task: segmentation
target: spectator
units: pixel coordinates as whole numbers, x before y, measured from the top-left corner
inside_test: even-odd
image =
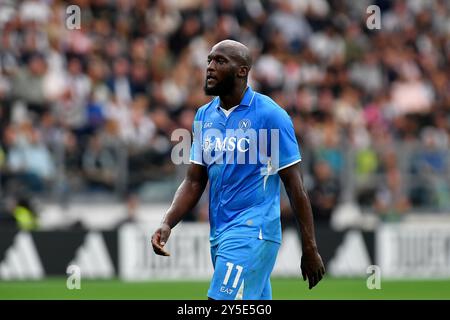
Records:
[[[93,136],[89,139],[87,148],[82,156],[82,166],[84,175],[88,182],[91,189],[94,190],[114,190],[118,175],[118,159],[117,155],[112,147],[107,145],[104,145],[100,135],[98,134]]]
[[[323,161],[320,161],[315,163],[313,170],[314,178],[314,186],[309,192],[314,217],[314,221],[318,224],[329,224],[333,211],[338,203],[340,194],[340,190],[338,180],[334,177],[331,169],[327,162]]]
[[[386,221],[397,221],[401,219],[403,214],[410,208],[410,201],[407,194],[405,194],[404,182],[397,163],[397,158],[394,152],[389,152],[384,155],[383,164],[383,169],[385,173],[385,177],[379,186],[376,195],[374,207],[382,219]]]
[[[48,108],[47,101],[44,92],[43,82],[46,71],[46,63],[44,57],[39,53],[33,53],[29,58],[27,65],[20,70],[13,80],[12,89],[13,87],[13,97],[22,100],[27,103],[28,109],[34,112],[39,116],[43,114]]]
[[[123,225],[130,223],[136,223],[137,221],[137,215],[139,204],[139,198],[137,194],[133,193],[129,193],[126,198],[126,217],[118,222],[115,228],[119,228]]]
[[[227,37],[239,40],[250,46],[254,62],[249,79],[250,85],[264,93],[269,93],[291,114],[301,145],[307,177],[312,177],[314,168],[325,161],[334,179],[351,190],[352,183],[342,184],[342,177],[356,180],[356,198],[359,204],[382,212],[407,210],[411,204],[432,210],[446,210],[449,186],[448,153],[441,143],[449,138],[450,90],[450,48],[447,37],[450,29],[450,6],[448,1],[378,1],[382,11],[382,28],[376,32],[367,29],[364,22],[368,1],[285,0],[147,1],[80,1],[82,27],[78,30],[68,30],[64,25],[64,3],[48,1],[25,0],[0,5],[0,132],[5,161],[2,171],[2,184],[8,192],[17,181],[33,190],[50,191],[55,181],[69,190],[83,191],[83,185],[101,184],[112,190],[117,179],[130,186],[139,186],[150,180],[170,179],[169,174],[174,171],[170,160],[171,132],[180,127],[190,130],[192,118],[197,108],[208,101],[202,91],[207,55],[212,44]],[[383,152],[392,148],[398,157],[398,164],[387,168]],[[18,150],[32,152],[42,158],[41,165],[20,156]],[[21,124],[29,121],[39,137],[32,144],[30,129]],[[61,179],[54,179],[56,165],[66,165],[61,170]],[[118,176],[117,163],[125,167],[128,161],[128,171]],[[111,150],[115,144],[122,144],[118,155]],[[436,131],[429,145],[429,127]],[[427,190],[415,187],[413,181],[427,186]],[[344,170],[357,167],[354,177]],[[413,163],[405,167],[406,159],[414,159]],[[27,168],[28,174],[25,179],[23,168]]]
[[[24,195],[18,199],[16,205],[13,210],[13,214],[17,224],[18,229],[24,231],[33,231],[39,229],[39,223],[37,214],[36,209],[31,200]]]
[[[55,165],[51,154],[47,146],[43,143],[40,131],[26,124],[22,127],[27,131],[24,135],[17,132],[12,132],[12,140],[8,150],[7,161],[8,170],[10,170],[15,178],[25,185],[29,186],[32,192],[45,192],[47,184],[55,177]]]
[[[126,104],[130,103],[132,98],[131,93],[131,84],[129,80],[129,64],[128,60],[124,57],[118,57],[114,62],[113,73],[113,77],[107,80],[107,84],[113,95],[115,95],[116,100]]]
[[[446,156],[449,144],[447,135],[435,128],[429,127],[422,130],[422,137],[423,147],[419,153],[414,156],[412,164],[412,172],[416,173],[419,179],[416,182],[412,191],[416,205],[430,205],[434,204],[438,209],[448,210],[450,207],[450,201],[448,200],[450,196],[450,191],[445,181],[445,178],[448,170],[448,166]]]

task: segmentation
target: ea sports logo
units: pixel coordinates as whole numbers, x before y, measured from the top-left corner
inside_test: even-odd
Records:
[[[250,128],[251,126],[251,121],[248,119],[244,119],[240,120],[240,121],[238,126],[240,130],[241,129],[245,131],[246,130]]]

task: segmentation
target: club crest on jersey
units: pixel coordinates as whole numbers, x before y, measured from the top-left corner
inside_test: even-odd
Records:
[[[246,130],[251,128],[251,121],[248,119],[244,119],[240,120],[238,125],[239,129],[241,129],[245,131]]]

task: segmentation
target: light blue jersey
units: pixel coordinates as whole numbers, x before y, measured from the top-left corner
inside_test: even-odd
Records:
[[[194,140],[191,150],[190,161],[207,167],[210,186],[209,213],[211,246],[227,238],[258,238],[281,243],[280,202],[280,179],[277,172],[300,161],[301,157],[292,122],[287,112],[278,105],[269,97],[254,91],[248,86],[241,102],[228,116],[220,107],[220,99],[217,97],[199,109],[196,115],[193,128]]]

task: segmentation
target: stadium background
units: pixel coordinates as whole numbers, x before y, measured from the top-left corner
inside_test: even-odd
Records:
[[[2,1],[0,10],[0,298],[72,298],[203,299],[208,285],[209,263],[207,253],[207,193],[168,243],[174,251],[168,263],[152,256],[148,237],[160,220],[187,168],[171,162],[171,133],[178,128],[190,129],[197,108],[209,100],[202,91],[207,54],[214,43],[229,38],[241,41],[250,47],[255,60],[249,81],[253,88],[272,97],[291,114],[303,156],[302,170],[315,215],[318,243],[329,274],[311,293],[300,279],[300,247],[286,196],[281,200],[284,242],[274,274],[274,299],[396,299],[407,298],[450,299],[450,165],[449,160],[450,106],[450,2],[443,0],[366,1],[300,0],[156,0]],[[82,268],[82,290],[68,290],[66,268],[73,263]],[[380,265],[382,277],[381,290],[369,290],[366,285],[368,265]],[[381,8],[381,30],[367,28],[367,6],[374,4]],[[81,29],[68,29],[66,8],[72,4],[80,6]]]

